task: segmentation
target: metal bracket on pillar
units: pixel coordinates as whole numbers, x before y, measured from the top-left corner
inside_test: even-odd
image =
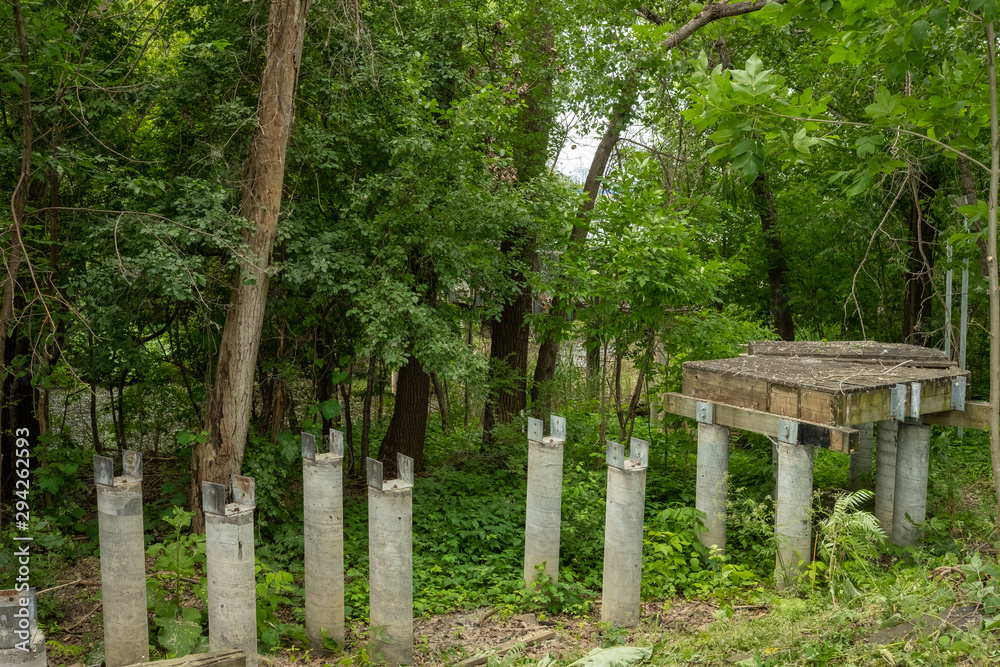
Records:
[[[637,467],[648,467],[649,442],[638,438],[630,438],[630,452],[629,461]]]
[[[921,386],[919,382],[913,382],[911,386],[910,414],[909,416],[919,420],[921,415]]]
[[[698,423],[710,424],[714,424],[714,408],[713,404],[706,402],[698,401],[696,404],[696,419]]]
[[[95,483],[107,486],[114,486],[114,464],[112,459],[107,457],[94,455],[94,475]]]
[[[397,453],[397,460],[398,480],[405,484],[412,485],[414,484],[414,461],[412,458],[401,453]]]
[[[314,461],[316,460],[316,440],[314,434],[303,432],[301,435],[302,458]]]
[[[241,505],[247,508],[255,508],[255,479],[248,477],[233,474],[231,478],[233,497],[234,503]]]
[[[16,631],[24,631],[19,622],[24,618],[24,609],[27,608],[28,636],[28,641],[35,637],[37,631],[36,588],[31,588],[26,591],[8,590],[0,590],[0,649],[12,649],[17,648],[18,644],[25,641],[23,636],[19,637]]]
[[[790,444],[798,444],[798,422],[784,419],[779,419],[778,431],[777,438],[779,442]]]
[[[960,376],[953,379],[951,385],[951,408],[954,410],[965,411],[967,379],[965,376]]]
[[[382,490],[383,486],[383,464],[375,459],[367,458],[366,461],[367,485],[372,488],[378,490]]]
[[[566,418],[554,415],[550,415],[550,438],[555,441],[566,441]]]
[[[329,437],[329,451],[336,456],[343,457],[345,448],[344,439],[344,432],[337,430],[330,430]]]
[[[142,458],[141,453],[130,450],[125,450],[123,454],[123,475],[133,481],[142,481]]]
[[[202,486],[202,492],[203,510],[207,513],[218,515],[225,515],[225,508],[226,490],[223,485],[207,481],[203,481]]]
[[[543,438],[543,424],[541,420],[529,417],[527,425],[527,438],[529,441],[542,443]]]
[[[620,469],[624,469],[624,446],[620,443],[610,441],[606,441],[606,458],[608,466]]]
[[[890,417],[895,420],[902,421],[906,418],[906,384],[896,384],[890,391]]]

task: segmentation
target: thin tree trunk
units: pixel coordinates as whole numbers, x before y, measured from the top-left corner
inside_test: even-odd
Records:
[[[625,437],[626,423],[622,405],[621,378],[623,356],[620,348],[616,350],[613,378],[614,386],[614,406],[619,425],[619,440]]]
[[[442,428],[443,433],[448,433],[450,419],[449,418],[448,399],[443,384],[438,377],[436,373],[432,373],[431,378],[438,404]]]
[[[997,253],[997,223],[998,189],[1000,182],[1000,129],[998,125],[998,111],[995,52],[996,40],[993,23],[986,23],[987,61],[990,97],[991,162],[988,207],[988,251],[990,322],[990,392],[989,433],[994,487],[997,498],[996,524],[1000,531],[1000,280],[998,276]]]
[[[269,283],[267,270],[270,265],[281,202],[286,151],[294,114],[295,94],[309,0],[275,0],[271,3],[265,60],[255,131],[250,153],[239,215],[250,221],[253,228],[247,238],[249,260],[242,260],[239,274],[235,276],[230,304],[223,331],[205,422],[209,440],[195,449],[191,463],[191,500],[195,514],[191,529],[202,533],[204,526],[201,492],[202,481],[209,481],[229,485],[231,475],[240,473],[253,399],[254,377]]]
[[[963,148],[962,154],[957,159],[960,175],[960,179],[965,198],[965,205],[976,205],[978,201],[975,184],[971,172],[969,160],[964,155],[967,151]],[[988,278],[989,271],[987,258],[989,255],[986,238],[980,236],[977,240],[977,244],[980,250],[978,261],[981,275]],[[975,232],[982,232],[981,221],[977,220],[971,224]]]
[[[352,414],[351,401],[353,393],[353,357],[348,365],[348,374],[346,382],[339,385],[343,407],[341,412],[344,417],[345,444],[353,451],[353,418]]]
[[[772,313],[776,331],[782,340],[790,341],[794,340],[794,325],[789,304],[790,296],[787,273],[788,273],[780,232],[777,227],[778,217],[768,175],[765,170],[757,176],[751,187],[764,238],[768,277],[770,286]]]
[[[370,455],[370,437],[371,409],[374,386],[376,379],[376,357],[373,353],[369,358],[369,362],[366,383],[363,406],[360,465],[358,467],[359,472],[365,470],[364,462]]]
[[[924,208],[929,208],[940,183],[940,171],[932,168],[916,177],[911,179],[912,201],[909,220],[910,242],[904,297],[904,307],[901,337],[904,342],[920,345],[927,344],[929,333],[921,324],[931,317],[935,287],[933,283],[934,254],[937,232]]]

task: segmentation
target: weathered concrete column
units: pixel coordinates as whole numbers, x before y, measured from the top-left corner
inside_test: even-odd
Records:
[[[870,489],[872,484],[872,473],[874,438],[874,423],[869,422],[853,425],[859,432],[860,438],[858,451],[850,453],[849,472],[849,489],[853,491],[861,489]]]
[[[552,581],[558,580],[560,536],[563,450],[566,434],[566,422],[563,417],[550,416],[550,437],[542,438],[542,421],[528,418],[528,459],[525,538],[524,583],[529,587],[538,573],[537,566],[544,564],[543,573],[552,577]]]
[[[202,494],[206,525],[207,606],[209,623],[210,651],[237,649],[245,651],[247,667],[257,667],[257,647],[254,528],[255,486],[252,477],[232,476],[233,503],[225,504],[225,486],[203,481]]]
[[[607,442],[607,460],[608,468],[601,620],[615,627],[632,627],[638,623],[641,611],[640,598],[643,546],[644,506],[649,442],[632,438],[629,459],[625,461],[623,444]]]
[[[393,667],[412,664],[413,622],[412,526],[413,459],[397,453],[398,479],[383,482],[383,467],[381,462],[367,458],[367,473],[369,513],[370,654]]]
[[[791,444],[797,442],[797,433],[787,438],[790,442],[778,440],[778,480],[776,490],[776,538],[779,546],[776,561],[775,582],[778,589],[791,584],[801,571],[800,561],[810,562],[811,558],[811,511],[813,480],[813,447],[807,445]]]
[[[704,515],[704,527],[698,532],[699,541],[708,548],[714,546],[724,553],[726,548],[727,484],[730,428],[712,423],[711,406],[707,404],[699,404],[708,406],[708,411],[699,414],[697,460],[696,497],[696,509]]]
[[[0,591],[0,664],[4,667],[46,667],[47,663],[44,633],[38,630],[35,597],[36,590],[32,588],[24,591],[13,589]]]
[[[140,453],[126,450],[123,455],[123,476],[115,478],[112,458],[94,456],[94,473],[97,496],[105,653],[105,662],[108,667],[119,667],[149,660],[149,639],[148,632],[142,490],[142,463]]]
[[[882,530],[890,538],[893,533],[894,492],[896,471],[898,423],[894,420],[878,421],[877,428],[877,437],[874,513]]]
[[[326,639],[343,646],[345,635],[343,517],[343,432],[330,431],[330,452],[317,454],[315,437],[308,433],[302,433],[304,524],[305,623],[307,637],[315,650],[326,655]]]
[[[898,429],[893,509],[892,542],[898,546],[909,546],[917,543],[921,538],[921,533],[913,524],[923,522],[926,517],[926,502],[929,466],[930,440],[930,427],[922,424],[900,423]]]

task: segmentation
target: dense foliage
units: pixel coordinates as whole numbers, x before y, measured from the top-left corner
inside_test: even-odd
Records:
[[[693,436],[681,422],[657,414],[660,393],[678,389],[683,361],[732,356],[750,339],[773,338],[907,342],[958,350],[961,271],[968,269],[970,399],[988,393],[987,192],[990,135],[984,29],[998,13],[996,0],[800,0],[718,4],[732,15],[702,20],[718,5],[681,2],[360,2],[315,0],[308,9],[275,243],[265,268],[270,279],[253,374],[248,436],[236,466],[258,482],[258,629],[267,649],[302,642],[300,431],[346,430],[349,488],[347,520],[350,618],[361,623],[367,615],[367,532],[359,489],[366,457],[411,453],[422,472],[415,496],[415,602],[418,615],[492,604],[503,613],[586,614],[601,587],[605,439],[643,437],[651,441],[643,594],[712,599],[724,616],[765,590],[773,563],[770,444],[749,436],[734,445],[730,480],[734,493],[729,556],[709,552],[695,539]],[[97,545],[88,471],[92,455],[142,450],[150,472],[147,547],[157,569],[148,582],[160,654],[204,649],[204,542],[191,515],[192,455],[218,428],[208,413],[224,325],[246,273],[254,225],[242,214],[275,2],[12,0],[0,8],[0,186],[11,202],[0,213],[3,291],[0,326],[0,529],[11,531],[15,429],[28,429],[32,447],[34,524],[47,578]],[[808,593],[847,617],[837,601],[878,589],[888,615],[919,616],[917,575],[901,562],[886,568],[858,511],[866,497],[832,498],[843,483],[842,463],[824,455],[817,461],[816,531],[822,535]],[[916,564],[971,566],[953,600],[977,600],[995,613],[992,556],[975,556],[992,519],[964,496],[992,474],[975,434],[940,431],[935,437],[931,513]],[[563,575],[526,591],[519,583],[523,547],[525,419],[552,411],[570,417],[564,486]],[[925,659],[996,651],[987,639],[942,634]],[[847,636],[795,648],[822,660],[849,659]],[[586,179],[562,173],[567,159],[595,160]],[[56,635],[62,610],[42,600],[42,620]],[[796,624],[806,613],[785,600],[776,604]],[[951,271],[956,309],[945,311],[946,273]],[[741,664],[771,664],[761,644]],[[550,368],[539,350],[559,346]]]

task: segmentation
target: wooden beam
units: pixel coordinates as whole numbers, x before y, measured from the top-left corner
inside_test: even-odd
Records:
[[[846,453],[857,449],[860,437],[858,430],[801,420],[796,418],[720,403],[714,403],[714,422],[721,425],[762,434],[773,438],[777,437],[780,420],[787,419],[798,423],[799,444],[815,446]],[[667,392],[664,399],[664,409],[668,412],[691,418],[696,418],[696,404],[699,399],[681,394]]]
[[[130,667],[246,667],[246,660],[243,650],[225,650],[199,654],[192,654],[184,657],[150,662],[133,663]]]
[[[951,426],[984,430],[988,429],[990,404],[986,402],[976,402],[968,401],[965,406],[965,411],[954,410],[922,415],[923,422],[929,424]]]

